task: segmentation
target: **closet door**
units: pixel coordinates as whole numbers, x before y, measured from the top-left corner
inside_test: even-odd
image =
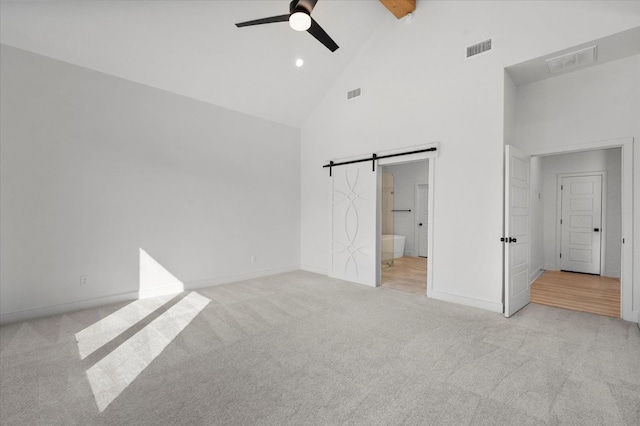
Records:
[[[337,278],[372,286],[376,286],[376,272],[377,258],[376,241],[377,229],[376,224],[377,202],[377,172],[372,171],[372,166],[370,162],[365,162],[341,166],[333,169],[331,181],[332,207],[332,226],[330,262],[330,276]]]
[[[574,176],[562,178],[561,193],[561,245],[560,258],[561,270],[575,272],[600,275],[601,269],[602,187],[602,175],[595,175],[591,176]]]

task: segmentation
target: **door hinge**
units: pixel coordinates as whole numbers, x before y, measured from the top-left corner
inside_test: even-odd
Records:
[[[561,252],[559,257],[562,258],[562,255]]]
[[[563,190],[563,185],[561,185],[561,190]]]
[[[560,222],[561,226],[563,224],[563,220],[561,218]]]

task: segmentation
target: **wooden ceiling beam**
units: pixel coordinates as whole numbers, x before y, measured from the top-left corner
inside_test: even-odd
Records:
[[[408,14],[414,12],[416,9],[416,0],[379,0],[398,20],[404,17]]]

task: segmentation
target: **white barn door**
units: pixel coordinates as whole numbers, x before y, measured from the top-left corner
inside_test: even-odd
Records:
[[[376,270],[378,258],[376,247],[377,179],[377,172],[372,171],[372,162],[363,162],[333,167],[331,182],[332,188],[332,225],[330,271],[330,276],[337,278],[372,286],[376,286]]]
[[[530,156],[512,146],[506,145],[505,150],[505,218],[504,280],[505,317],[509,317],[529,303],[530,299],[529,255],[530,213],[529,196]]]

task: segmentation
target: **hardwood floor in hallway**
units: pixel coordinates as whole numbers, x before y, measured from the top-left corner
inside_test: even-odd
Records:
[[[426,295],[427,275],[427,259],[420,257],[412,257],[406,256],[394,260],[393,266],[383,267],[381,272],[382,276],[382,280],[381,286],[388,288],[421,295]]]
[[[620,318],[620,279],[592,275],[558,271],[546,271],[531,285],[531,302],[549,306],[607,316]]]

